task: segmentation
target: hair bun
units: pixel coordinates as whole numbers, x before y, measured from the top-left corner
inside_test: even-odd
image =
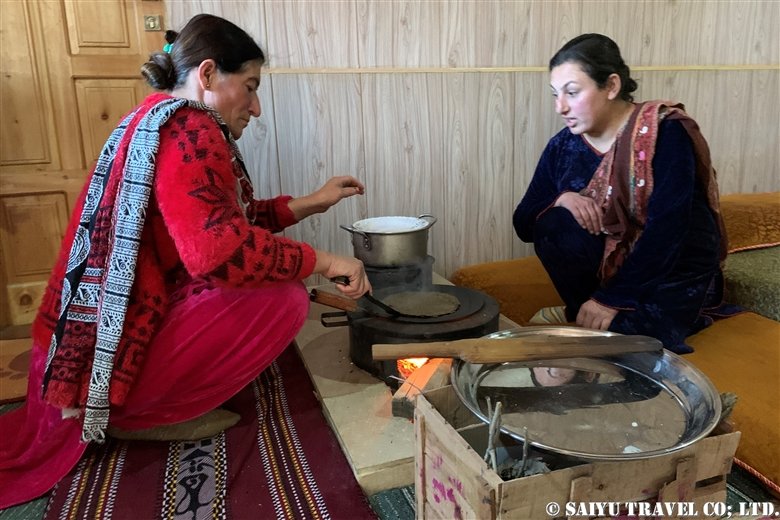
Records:
[[[158,52],[152,54],[149,59],[141,68],[141,73],[149,85],[158,90],[171,90],[175,85],[176,77],[174,71],[174,65],[171,56],[166,52]]]
[[[173,44],[176,39],[177,38],[179,33],[173,30],[166,30],[165,32],[165,36],[164,36],[167,43],[172,44]]]

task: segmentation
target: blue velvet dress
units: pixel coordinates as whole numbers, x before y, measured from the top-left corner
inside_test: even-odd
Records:
[[[618,310],[609,330],[625,334],[641,334],[656,337],[670,350],[682,354],[693,350],[684,343],[685,337],[712,323],[706,311],[722,303],[722,279],[719,260],[720,233],[702,188],[696,180],[693,144],[681,122],[666,119],[660,123],[655,155],[652,162],[654,185],[648,205],[647,219],[642,234],[616,274],[604,283],[598,275],[604,249],[604,237],[592,235],[580,227],[567,209],[552,206],[561,193],[568,191],[578,192],[587,186],[604,156],[591,147],[582,136],[574,135],[566,128],[553,137],[545,148],[530,185],[513,216],[514,227],[521,240],[534,243],[535,250],[566,305],[567,318],[573,322],[581,305],[589,299]]]

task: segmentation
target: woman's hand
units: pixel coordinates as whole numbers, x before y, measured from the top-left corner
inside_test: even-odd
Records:
[[[325,251],[316,250],[317,257],[314,272],[322,275],[330,279],[340,276],[346,276],[349,280],[349,285],[337,284],[336,288],[342,292],[346,296],[356,299],[372,289],[371,285],[366,275],[362,261],[352,257],[336,255]]]
[[[309,195],[291,200],[288,204],[296,218],[299,221],[313,214],[325,212],[332,206],[345,198],[364,193],[365,189],[364,185],[358,180],[351,176],[337,176],[328,180],[321,188]]]
[[[577,325],[587,328],[603,330],[607,330],[615,316],[617,315],[618,310],[601,305],[591,298],[581,306],[576,319]]]
[[[597,234],[601,233],[603,229],[602,218],[602,211],[593,199],[574,192],[565,192],[559,196],[554,205],[556,207],[563,207],[569,211],[580,225],[589,232],[593,234]]]

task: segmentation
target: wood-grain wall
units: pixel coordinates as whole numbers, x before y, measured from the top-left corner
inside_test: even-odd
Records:
[[[367,195],[345,201],[324,215],[315,216],[287,231],[288,235],[328,250],[351,255],[350,235],[337,226],[372,216],[434,214],[439,220],[431,229],[430,249],[437,272],[447,276],[460,266],[533,254],[531,248],[517,239],[511,225],[512,211],[523,194],[545,143],[562,125],[552,107],[546,63],[566,40],[584,32],[599,32],[615,38],[640,85],[636,99],[666,98],[682,101],[700,125],[711,146],[722,193],[780,191],[780,1],[693,1],[671,0],[603,1],[578,0],[496,1],[223,1],[167,0],[167,27],[179,30],[192,15],[209,11],[242,25],[260,44],[269,58],[261,88],[262,115],[239,142],[261,197],[285,193],[300,195],[313,191],[332,175],[350,173],[366,183]]]

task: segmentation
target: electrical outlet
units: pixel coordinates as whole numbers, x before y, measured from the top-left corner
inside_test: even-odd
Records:
[[[162,31],[161,15],[144,15],[144,25],[145,31]]]

